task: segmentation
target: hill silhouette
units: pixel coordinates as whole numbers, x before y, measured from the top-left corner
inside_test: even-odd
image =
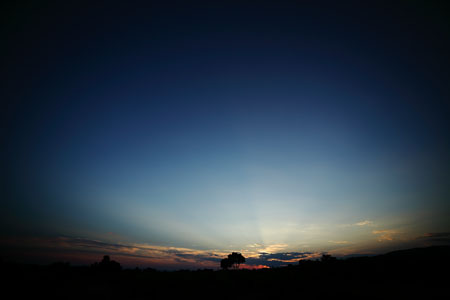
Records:
[[[278,268],[255,270],[208,270],[163,272],[152,269],[121,269],[119,263],[106,257],[99,263],[83,267],[71,266],[67,263],[57,263],[47,266],[27,265],[1,262],[1,271],[5,278],[4,285],[4,293],[10,293],[16,298],[35,298],[39,297],[73,299],[151,299],[165,297],[184,297],[234,299],[302,298],[307,299],[338,297],[365,299],[375,299],[421,297],[427,299],[445,296],[448,292],[448,278],[446,274],[450,266],[450,246],[435,247],[401,250],[375,256],[338,259],[324,255],[321,260],[303,260],[296,264]]]
[[[375,256],[379,259],[404,260],[428,261],[432,261],[444,259],[450,259],[450,246],[432,246],[434,247],[420,248],[415,248],[403,250],[399,250],[390,252],[383,255]]]

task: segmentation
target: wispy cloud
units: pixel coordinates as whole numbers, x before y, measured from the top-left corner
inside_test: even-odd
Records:
[[[352,225],[356,226],[372,226],[375,224],[372,221],[368,220],[363,220],[365,221],[363,221],[358,222]]]
[[[162,246],[139,243],[114,243],[91,239],[75,237],[61,236],[60,237],[44,238],[16,238],[8,240],[9,246],[15,246],[26,247],[32,249],[42,249],[47,253],[55,253],[54,259],[57,260],[68,256],[60,255],[58,259],[58,253],[73,253],[72,257],[79,256],[78,261],[85,264],[89,264],[101,259],[102,255],[109,255],[125,265],[134,266],[139,265],[167,269],[194,268],[218,268],[220,264],[220,260],[226,257],[230,252],[236,250],[202,250],[187,248]],[[289,246],[281,243],[268,245],[256,244],[248,245],[246,249],[240,250],[247,259],[244,268],[260,268],[270,266],[279,266],[297,262],[302,259],[310,259],[319,257],[322,253],[306,252],[281,252]]]
[[[436,238],[445,237],[450,237],[450,232],[441,232],[439,233],[425,233],[423,236],[423,237],[428,238],[434,238],[438,237]]]
[[[441,243],[450,244],[450,232],[436,232],[434,233],[426,233],[423,235],[416,238],[419,240],[426,240],[427,242],[436,243]]]
[[[379,242],[388,241],[393,241],[397,235],[401,233],[400,231],[389,229],[385,230],[375,230],[371,232],[375,235],[378,235],[378,240]]]
[[[200,250],[187,248],[162,246],[136,243],[111,243],[97,240],[82,238],[61,236],[50,238],[14,238],[6,241],[10,246],[17,246],[35,249],[46,249],[47,252],[53,251],[77,253],[85,257],[85,260],[92,259],[94,254],[98,254],[99,259],[106,254],[116,257],[120,257],[122,261],[129,261],[137,264],[164,268],[189,267],[189,266],[198,268],[207,267],[212,268],[218,266],[219,262],[228,253],[218,250]],[[95,261],[84,261],[88,264]],[[5,244],[5,240],[1,241]]]
[[[286,249],[289,246],[286,244],[271,244],[259,249],[259,252],[262,253],[274,253],[279,252]]]
[[[348,228],[349,227],[375,227],[377,226],[373,221],[369,220],[364,220],[353,223],[341,224],[340,227]]]
[[[341,240],[342,241],[337,241],[329,240],[331,241],[327,241],[330,243],[340,245],[344,245],[349,244],[352,242]]]

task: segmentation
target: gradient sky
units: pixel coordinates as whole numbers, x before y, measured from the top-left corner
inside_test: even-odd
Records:
[[[241,251],[248,259],[248,266],[278,265],[327,252],[337,255],[370,254],[411,247],[450,243],[450,24],[449,7],[440,3],[407,1],[394,4],[316,3],[312,1],[236,4],[161,1],[166,4],[103,5],[23,3],[2,9],[2,118],[1,145],[2,192],[0,217],[2,257],[42,263],[63,260],[86,264],[99,260],[103,254],[110,254],[123,264],[173,269],[184,267],[218,267],[218,261],[232,251]]]

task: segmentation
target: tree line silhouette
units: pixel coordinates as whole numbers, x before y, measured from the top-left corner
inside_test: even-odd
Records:
[[[238,299],[261,298],[261,299],[290,297],[294,294],[300,298],[320,298],[341,297],[353,299],[383,299],[387,296],[401,298],[417,297],[426,299],[444,297],[448,292],[448,280],[447,273],[450,266],[450,246],[442,246],[398,251],[371,257],[359,257],[340,259],[325,254],[318,260],[302,260],[295,264],[277,268],[254,270],[238,269],[246,258],[235,251],[220,261],[221,270],[202,269],[195,271],[183,270],[170,272],[158,271],[154,269],[126,269],[108,256],[104,256],[102,260],[89,266],[72,266],[67,263],[57,263],[45,266],[11,263],[0,260],[0,272],[4,275],[3,288],[4,294],[17,298],[33,299],[42,297],[48,299],[149,299],[173,297],[183,297],[208,298],[216,297]]]

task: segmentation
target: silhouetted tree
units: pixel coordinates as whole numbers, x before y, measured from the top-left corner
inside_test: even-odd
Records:
[[[225,270],[231,267],[232,266],[230,260],[227,258],[223,258],[225,259],[222,259],[220,264],[221,268]]]
[[[95,263],[91,266],[95,269],[108,272],[119,271],[122,269],[121,264],[113,260],[112,261],[108,255],[105,255],[100,263]]]
[[[240,253],[236,252],[232,252],[232,254],[229,254],[227,258],[221,260],[221,268],[226,269],[233,267],[238,270],[241,263],[245,263],[245,257]]]
[[[336,261],[336,257],[334,257],[328,254],[323,254],[321,258],[321,262],[327,263],[330,262]]]

